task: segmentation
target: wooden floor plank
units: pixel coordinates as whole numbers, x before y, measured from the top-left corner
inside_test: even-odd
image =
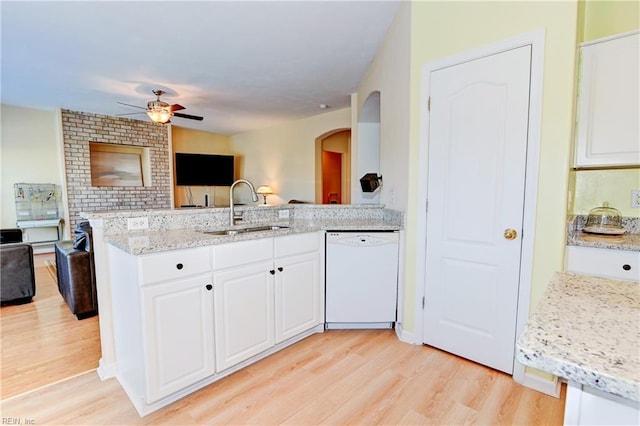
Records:
[[[562,425],[565,392],[557,399],[520,386],[510,376],[428,346],[410,345],[399,341],[393,330],[331,330],[312,336],[200,390],[144,418],[140,418],[115,378],[101,382],[94,370],[17,396],[3,398],[0,407],[3,418],[30,419],[36,424],[75,425],[166,425],[227,424],[354,425],[448,425],[467,424],[490,425]],[[2,351],[2,386],[9,382],[11,390],[35,388],[32,377],[39,375],[44,383],[65,375],[73,375],[64,364],[64,357],[52,349],[40,349],[52,360],[47,366],[39,353],[33,353],[37,334],[47,334],[42,321],[29,316],[51,309],[48,318],[57,328],[49,332],[64,350],[89,347],[99,341],[98,327],[90,328],[78,339],[76,331],[65,332],[65,325],[78,324],[77,319],[68,322],[59,308],[30,308],[11,313],[41,330],[29,330],[28,345],[15,333],[21,329],[2,310],[2,343],[11,342],[13,350]],[[27,363],[17,363],[23,357]]]
[[[36,294],[31,303],[20,305],[9,305],[0,307],[0,397],[4,399],[97,368],[100,356],[100,341],[98,316],[80,321],[72,314],[59,293],[56,281],[47,268],[46,261],[55,262],[55,256],[51,253],[34,255],[34,266],[36,278]]]
[[[380,352],[349,350],[345,338],[358,342],[364,336],[373,337],[371,332],[352,331],[348,333],[329,331],[323,334],[311,336],[299,347],[295,345],[180,400],[144,418],[139,417],[115,379],[101,382],[94,371],[1,403],[3,416],[34,419],[39,424],[362,424],[532,424],[561,425],[564,399],[556,399],[522,387],[506,375],[427,346],[414,346],[399,342],[392,331],[376,331],[374,338],[381,345]],[[403,361],[403,367],[413,366],[411,375],[401,373],[404,368],[393,367],[394,353]],[[322,342],[323,352],[318,356],[318,342]],[[337,343],[334,348],[331,339],[335,337]]]

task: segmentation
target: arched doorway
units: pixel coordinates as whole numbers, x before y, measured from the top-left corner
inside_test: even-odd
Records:
[[[315,204],[349,204],[351,200],[351,155],[350,151],[351,139],[351,129],[338,129],[326,133],[320,136],[316,140],[316,152],[315,159],[316,167]]]

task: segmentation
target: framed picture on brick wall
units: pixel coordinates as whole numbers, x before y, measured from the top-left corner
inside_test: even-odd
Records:
[[[90,147],[90,157],[91,183],[93,187],[116,186],[128,187],[133,186],[144,186],[142,162],[142,152],[136,147],[131,147],[91,142]]]

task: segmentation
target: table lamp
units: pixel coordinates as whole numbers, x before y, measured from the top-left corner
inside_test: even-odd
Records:
[[[258,194],[262,195],[264,199],[264,205],[268,204],[267,203],[266,199],[268,194],[269,195],[274,193],[271,187],[267,185],[261,185],[263,186],[259,186],[256,192]]]

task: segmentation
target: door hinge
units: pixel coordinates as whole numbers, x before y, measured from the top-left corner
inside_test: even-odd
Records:
[[[428,100],[427,107],[429,112],[430,112],[431,104],[431,99],[429,95]]]
[[[425,305],[425,296],[423,296],[422,299],[422,308],[424,311]]]

